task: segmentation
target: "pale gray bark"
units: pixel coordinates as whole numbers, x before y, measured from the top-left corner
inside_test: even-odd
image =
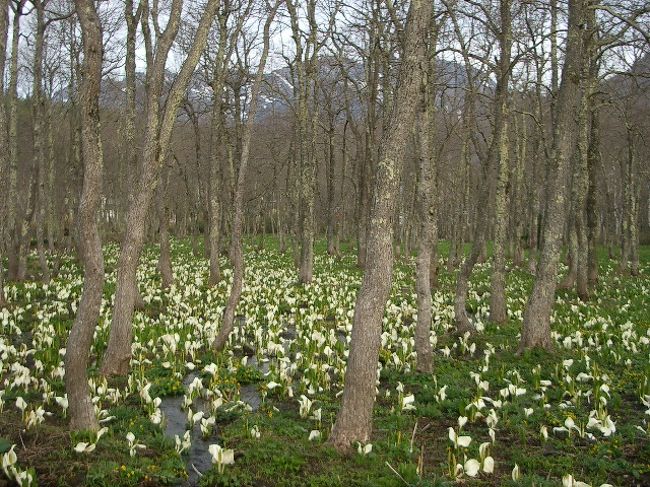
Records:
[[[507,191],[509,175],[509,126],[510,98],[508,86],[510,75],[512,40],[511,26],[512,22],[511,5],[510,0],[500,0],[500,29],[498,33],[498,39],[500,47],[495,103],[494,131],[491,150],[495,161],[497,178],[495,200],[495,232],[493,250],[493,264],[490,295],[490,320],[496,323],[504,323],[507,319],[507,309],[505,291],[505,250],[507,239],[508,217],[507,213],[508,201]]]
[[[18,143],[17,125],[18,121],[17,107],[18,101],[17,87],[18,83],[18,63],[21,17],[25,0],[21,0],[15,3],[12,28],[11,60],[10,64],[8,97],[9,119],[9,138],[8,143],[9,155],[7,205],[7,226],[12,234],[9,242],[8,255],[8,280],[15,280],[20,277],[19,268],[22,252],[22,220],[18,214],[19,206],[17,199]]]
[[[0,306],[4,305],[6,300],[4,290],[4,279],[5,274],[4,265],[4,259],[8,245],[10,228],[8,214],[8,196],[5,190],[0,195],[0,219],[3,223],[0,227]],[[4,74],[6,61],[6,49],[8,37],[9,15],[9,4],[8,0],[0,0],[0,73]],[[8,123],[6,109],[3,99],[0,103],[0,147],[4,148],[8,148]],[[9,155],[7,150],[2,150],[0,154],[0,184],[3,188],[8,186],[9,181],[5,179],[9,173]],[[5,88],[4,75],[0,77],[0,93],[4,99]]]
[[[99,99],[102,68],[102,35],[100,22],[93,0],[76,0],[75,4],[83,32],[84,59],[83,74],[80,90],[82,125],[82,146],[84,170],[83,185],[78,214],[79,233],[78,246],[84,268],[84,287],[77,313],[66,347],[65,364],[65,383],[69,404],[70,426],[71,430],[96,430],[100,427],[95,414],[95,407],[91,399],[87,373],[88,363],[94,332],[100,315],[104,278],[104,263],[97,219],[102,189],[103,152],[100,131]]]
[[[47,204],[46,185],[46,143],[44,126],[45,112],[45,104],[42,85],[43,81],[43,60],[46,24],[45,15],[45,10],[48,0],[33,0],[36,12],[36,21],[32,73],[32,88],[31,101],[33,128],[33,164],[36,172],[37,186],[34,215],[35,233],[39,264],[42,274],[43,283],[49,283],[51,277],[45,252],[44,240],[45,220]]]
[[[221,327],[213,343],[213,348],[217,351],[223,350],[234,327],[235,312],[242,292],[244,275],[244,262],[242,238],[244,185],[249,161],[251,137],[259,102],[262,81],[270,44],[270,29],[272,21],[282,0],[277,0],[274,6],[269,13],[263,29],[263,40],[264,44],[255,79],[252,88],[251,100],[246,121],[243,128],[242,139],[242,148],[238,174],[235,189],[233,207],[233,220],[231,238],[231,246],[229,254],[233,269],[233,281],[224,313]]]
[[[583,70],[585,51],[585,38],[587,30],[581,27],[586,25],[586,15],[588,0],[569,0],[569,18],[566,56],[557,101],[557,110],[553,138],[551,177],[548,182],[550,185],[548,194],[553,196],[547,201],[547,212],[545,220],[543,242],[534,286],[525,308],[521,339],[519,347],[520,351],[533,347],[552,348],[553,342],[550,331],[550,318],[555,298],[557,271],[560,255],[563,229],[566,218],[567,181],[570,169],[570,161],[574,146],[576,129],[574,118],[580,104],[580,80]]]
[[[431,4],[423,0],[413,0],[406,22],[405,42],[398,78],[396,101],[392,106],[390,117],[390,130],[384,132],[380,147],[380,157],[376,177],[375,197],[371,205],[366,267],[355,307],[351,345],[345,378],[345,384],[341,406],[329,440],[332,445],[341,450],[347,449],[356,442],[367,443],[370,439],[372,427],[372,413],[376,391],[377,367],[383,315],[392,280],[393,256],[393,221],[398,187],[402,171],[405,146],[413,127],[425,53],[424,40],[429,29]]]
[[[427,53],[421,85],[420,104],[418,112],[418,125],[420,129],[416,134],[418,142],[418,179],[415,205],[418,219],[418,233],[416,269],[417,319],[415,335],[415,347],[417,355],[417,371],[428,373],[433,371],[433,353],[431,344],[432,304],[431,288],[436,282],[437,254],[437,155],[434,149],[435,100],[436,94],[434,81],[435,77],[435,56],[438,26],[434,24],[427,37]],[[433,17],[433,8],[430,13]]]
[[[209,0],[202,15],[192,44],[179,72],[170,89],[163,112],[159,106],[168,54],[180,27],[182,0],[173,0],[167,25],[158,36],[155,52],[148,48],[148,59],[147,82],[149,90],[147,94],[147,118],[143,153],[140,164],[139,177],[133,188],[133,195],[127,215],[126,228],[119,257],[114,308],[108,345],[102,364],[102,374],[107,375],[124,375],[128,372],[131,355],[132,329],[132,319],[137,296],[136,272],[145,237],[146,217],[159,177],[162,156],[167,154],[178,108],[185,94],[187,87],[207,41],[208,33],[219,4],[219,0]],[[149,6],[143,7],[143,29],[148,27]]]

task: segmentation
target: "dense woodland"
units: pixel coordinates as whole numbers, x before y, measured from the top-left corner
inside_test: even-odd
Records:
[[[512,350],[512,364],[538,353],[554,356],[566,341],[557,331],[559,309],[570,302],[575,326],[582,331],[579,310],[612,305],[625,325],[626,303],[606,294],[616,288],[633,290],[626,305],[641,310],[650,304],[644,246],[650,242],[650,6],[645,0],[137,0],[0,0],[0,309],[7,348],[0,370],[7,394],[22,412],[15,377],[36,366],[35,388],[43,387],[44,407],[53,387],[68,434],[89,434],[76,452],[97,444],[104,431],[101,405],[107,394],[140,395],[143,408],[156,419],[162,413],[147,391],[143,364],[161,364],[172,347],[173,381],[185,377],[175,366],[188,360],[180,346],[198,362],[235,372],[234,358],[246,347],[252,319],[267,341],[255,347],[257,358],[273,355],[274,323],[300,323],[309,312],[349,333],[340,356],[328,362],[336,377],[323,441],[339,453],[372,451],[373,417],[383,385],[387,334],[409,354],[391,363],[429,388],[445,355],[439,337],[464,350],[490,330],[517,329],[502,347]],[[458,436],[467,419],[461,412],[446,476],[457,479],[492,473],[485,447],[474,461]],[[47,356],[61,383],[47,385],[43,358],[34,359],[43,345],[64,349],[60,362]],[[276,372],[265,370],[264,396],[281,383],[284,399],[294,397],[279,360]],[[647,340],[640,342],[640,398],[650,408]],[[47,342],[37,330],[51,322],[46,308],[57,301],[68,311]],[[397,333],[390,315],[396,292],[403,293],[410,320]],[[21,484],[36,471],[17,469],[13,448],[2,458],[6,475]],[[309,411],[320,380],[304,374],[300,408]],[[294,361],[329,355],[333,349],[312,337],[318,347],[292,351]],[[294,298],[259,298],[279,286],[299,289],[298,308]],[[188,316],[197,322],[185,338],[165,329]],[[234,453],[209,447],[219,475]],[[344,308],[337,300],[347,275],[355,284]],[[639,310],[636,334],[647,337],[650,317]],[[207,297],[205,303],[182,293],[193,281]],[[284,269],[276,283],[264,255]],[[599,429],[609,431],[610,416],[598,409]],[[14,332],[23,330],[36,340],[19,346]],[[412,410],[400,378],[401,411]],[[181,304],[191,311],[184,317],[164,314]],[[650,473],[639,472],[634,485],[650,485]],[[129,437],[130,457],[141,447]],[[392,468],[384,474],[395,479],[405,475]],[[260,479],[240,485],[274,485]],[[616,486],[632,484],[615,475]],[[325,297],[311,294],[324,285]]]

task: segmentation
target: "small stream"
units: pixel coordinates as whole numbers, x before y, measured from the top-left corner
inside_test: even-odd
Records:
[[[185,460],[188,479],[179,485],[185,487],[193,487],[198,485],[200,477],[212,467],[209,444],[219,443],[218,424],[214,427],[211,435],[204,439],[202,435],[199,421],[191,428],[191,447],[182,453]],[[182,408],[183,402],[183,396],[164,397],[160,406],[165,419],[165,435],[173,440],[177,434],[182,439],[188,427],[187,414]],[[261,408],[262,398],[259,390],[259,384],[240,385],[240,401],[247,404],[254,412]],[[246,365],[255,368],[266,376],[270,371],[272,364],[277,363],[276,357],[258,359],[253,350],[247,351],[245,356],[247,357]],[[280,334],[285,354],[290,354],[290,346],[297,336],[297,331],[294,324],[289,324]],[[192,411],[210,413],[210,404],[201,397],[196,397],[192,405]],[[190,385],[199,375],[199,371],[192,371],[186,375],[182,382],[186,392]],[[343,343],[347,343],[347,334],[339,330],[336,338]]]
[[[212,467],[209,445],[219,443],[218,424],[214,426],[212,434],[205,439],[201,432],[200,420],[191,428],[191,447],[183,452],[183,457],[186,461],[186,467],[188,479],[179,485],[186,487],[192,487],[197,486],[201,475]],[[183,396],[172,396],[163,398],[160,408],[165,417],[165,435],[173,440],[177,434],[182,439],[188,427],[187,414],[182,408],[183,402]],[[253,411],[257,411],[262,403],[262,398],[258,390],[258,384],[249,384],[240,386],[240,400],[250,406]],[[192,405],[192,411],[210,413],[210,404],[200,397],[196,397]],[[270,363],[268,359],[259,364],[254,356],[249,358],[248,365],[256,368],[264,374],[269,372]],[[198,371],[193,371],[186,375],[183,381],[183,386],[187,390],[191,384],[199,375]]]

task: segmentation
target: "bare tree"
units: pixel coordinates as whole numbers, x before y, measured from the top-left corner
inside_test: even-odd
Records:
[[[147,50],[147,120],[145,129],[144,148],[140,163],[139,178],[133,189],[134,194],[127,214],[126,229],[118,262],[118,273],[114,309],[109,339],[102,366],[102,374],[107,375],[125,375],[128,371],[131,354],[132,330],[132,319],[137,292],[136,270],[144,242],[146,217],[159,177],[160,166],[167,153],[176,118],[176,114],[205,45],[212,22],[219,4],[219,0],[208,0],[201,16],[194,40],[178,74],[171,87],[163,110],[159,105],[165,76],[165,67],[169,51],[178,32],[183,0],[173,0],[166,28],[161,31],[158,24],[158,11],[150,9],[148,3],[143,4],[142,24]],[[156,37],[155,53],[150,35],[150,14]]]
[[[369,441],[372,428],[372,413],[376,391],[377,368],[382,319],[392,280],[393,258],[393,222],[397,192],[402,171],[405,146],[413,127],[426,50],[424,41],[430,28],[431,12],[431,3],[424,0],[413,0],[406,21],[404,48],[401,58],[395,102],[389,119],[392,129],[385,132],[381,141],[379,165],[377,169],[375,193],[370,215],[367,264],[356,302],[350,351],[341,406],[329,442],[337,448],[344,450],[357,441],[364,443]]]
[[[4,76],[6,60],[6,50],[8,37],[9,15],[9,0],[0,0],[0,72],[2,75],[0,78],[0,93],[4,99],[5,90],[4,85]],[[4,282],[5,277],[4,264],[5,251],[8,241],[8,226],[3,224],[0,230],[0,306],[5,305]],[[8,148],[8,123],[6,110],[4,100],[0,104],[0,147]],[[9,171],[9,154],[5,149],[0,156],[0,184],[7,188],[9,182],[4,180]],[[5,222],[9,221],[7,209],[8,205],[8,195],[4,191],[0,198],[0,219]]]
[[[421,85],[421,99],[418,120],[421,129],[417,135],[419,147],[417,201],[419,220],[418,250],[416,264],[417,321],[415,336],[415,344],[417,355],[417,370],[421,372],[431,372],[433,368],[433,355],[431,343],[432,299],[431,293],[432,281],[432,274],[435,274],[436,260],[437,226],[436,222],[437,206],[437,155],[434,150],[435,98],[435,56],[438,25],[432,23],[433,29],[428,32],[427,45],[427,57]],[[435,12],[431,8],[431,16]]]
[[[586,35],[593,26],[587,23],[587,15],[589,0],[569,0],[569,15],[566,54],[557,100],[557,107],[553,137],[551,177],[549,182],[547,207],[543,235],[543,241],[533,290],[525,308],[523,326],[519,350],[535,347],[551,348],[553,343],[550,331],[550,319],[556,286],[557,268],[560,256],[563,229],[566,218],[565,204],[567,189],[567,180],[570,169],[570,162],[576,137],[576,128],[573,114],[580,108],[580,85],[584,69]]]
[[[84,169],[83,185],[78,214],[79,235],[78,247],[84,267],[84,288],[75,320],[67,343],[65,361],[65,382],[70,412],[70,429],[75,430],[97,430],[99,426],[89,389],[87,371],[89,356],[95,329],[99,319],[104,280],[104,265],[101,240],[97,220],[102,188],[103,155],[100,128],[99,101],[103,51],[100,20],[93,0],[76,0],[75,4],[83,35],[83,74],[80,91],[80,99],[82,122],[82,149]]]
[[[255,78],[252,87],[251,100],[242,134],[242,147],[241,156],[235,189],[233,209],[233,218],[230,253],[229,253],[233,269],[233,281],[223,317],[222,325],[213,343],[213,348],[218,351],[222,351],[234,326],[235,312],[242,292],[244,273],[244,259],[242,245],[243,207],[243,196],[245,179],[249,161],[251,137],[259,102],[262,81],[270,45],[270,32],[271,24],[280,5],[285,0],[276,0],[276,2],[270,9],[263,28],[263,47]]]

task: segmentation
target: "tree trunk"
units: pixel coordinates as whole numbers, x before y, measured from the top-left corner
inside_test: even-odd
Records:
[[[160,252],[158,265],[161,276],[161,285],[163,289],[168,289],[173,283],[173,275],[170,240],[169,229],[169,210],[167,198],[168,176],[163,168],[161,179],[158,190],[158,206],[159,228]]]
[[[417,133],[418,149],[418,179],[415,204],[419,222],[416,265],[417,319],[415,335],[415,347],[417,355],[417,371],[431,373],[433,369],[433,355],[431,343],[432,303],[431,288],[436,284],[437,256],[437,162],[434,147],[435,100],[436,94],[433,81],[435,77],[435,53],[437,41],[437,26],[433,26],[427,40],[427,61],[422,76],[420,100],[420,108],[417,115],[421,130]]]
[[[522,333],[519,347],[520,351],[534,347],[551,348],[553,343],[550,330],[550,318],[555,298],[557,271],[560,255],[562,235],[566,217],[566,203],[567,181],[575,138],[575,125],[573,117],[579,108],[580,98],[580,78],[583,72],[586,30],[582,28],[586,23],[587,0],[569,0],[569,19],[566,55],[560,88],[558,93],[556,118],[554,126],[552,164],[549,182],[550,186],[548,194],[553,196],[547,201],[547,214],[545,220],[543,242],[534,286],[525,308]]]
[[[122,169],[121,180],[121,196],[119,205],[121,225],[124,226],[124,216],[128,210],[132,193],[129,189],[132,182],[138,180],[138,166],[136,144],[136,45],[137,25],[142,14],[141,5],[134,15],[133,9],[134,5],[134,0],[125,0],[125,16],[127,28],[125,60],[125,99],[126,113],[124,119],[123,133],[124,141],[124,156],[121,160]]]
[[[21,258],[21,245],[22,221],[18,214],[19,205],[17,199],[18,145],[18,135],[17,131],[18,119],[17,109],[18,99],[17,89],[18,81],[18,65],[20,30],[20,19],[22,15],[22,10],[25,0],[21,0],[15,3],[12,30],[12,41],[9,86],[8,96],[9,100],[8,106],[9,110],[9,138],[8,142],[9,154],[9,166],[7,203],[7,227],[12,234],[8,244],[8,280],[17,280],[19,276],[19,262]]]
[[[334,206],[335,196],[335,164],[334,139],[335,135],[334,126],[334,120],[332,117],[327,133],[328,143],[327,185],[327,235],[327,250],[329,255],[336,255],[337,251],[335,241],[335,210]]]
[[[219,191],[224,191],[224,185],[220,184],[222,179],[221,165],[222,161],[221,145],[223,141],[223,93],[228,61],[226,54],[228,13],[219,13],[219,45],[215,63],[212,85],[213,95],[212,118],[211,122],[209,192],[209,266],[210,270],[208,284],[213,287],[220,281],[221,275],[219,261],[220,257],[221,209]]]
[[[44,100],[42,87],[43,79],[42,73],[43,69],[43,59],[45,36],[45,3],[41,0],[35,0],[34,4],[36,11],[36,29],[34,47],[32,77],[32,107],[33,129],[33,162],[37,177],[37,192],[35,202],[35,231],[39,265],[41,269],[43,282],[47,284],[51,278],[44,247],[44,231],[47,202],[46,187],[46,168],[43,124],[44,120]]]
[[[282,0],[277,0],[269,13],[264,27],[263,38],[264,45],[253,86],[252,85],[251,101],[242,135],[242,148],[238,174],[235,189],[233,207],[233,223],[231,237],[230,257],[233,269],[233,281],[224,313],[222,325],[213,343],[213,348],[217,351],[223,350],[234,327],[235,312],[242,292],[244,273],[244,260],[242,244],[243,203],[244,185],[249,159],[251,137],[259,102],[261,87],[270,44],[270,30],[273,19]]]
[[[588,280],[589,286],[593,288],[598,281],[598,260],[597,251],[598,225],[597,190],[596,169],[601,166],[600,137],[600,123],[597,109],[592,106],[591,116],[591,130],[589,142],[588,157],[589,185],[586,202],[587,220],[588,256]]]
[[[392,104],[392,111],[390,115],[390,129],[384,132],[380,146],[380,162],[377,169],[375,195],[371,208],[367,253],[367,263],[355,308],[351,345],[346,373],[342,403],[329,442],[338,449],[345,450],[357,441],[364,443],[369,442],[372,426],[372,412],[376,391],[377,367],[384,310],[391,286],[393,261],[393,223],[397,192],[402,170],[405,146],[413,128],[425,50],[424,42],[429,28],[430,4],[423,0],[413,0],[406,22],[405,46],[399,71],[396,103]]]
[[[628,137],[628,154],[626,165],[625,198],[626,199],[624,220],[627,221],[627,244],[629,259],[629,271],[632,276],[639,276],[639,230],[638,226],[639,218],[639,190],[638,179],[636,173],[637,159],[636,146],[637,134],[632,126],[628,121],[627,125]]]
[[[0,307],[4,305],[6,301],[4,290],[4,279],[5,274],[4,265],[4,260],[9,240],[9,234],[11,230],[9,217],[7,209],[9,204],[7,191],[3,191],[0,197],[0,217],[1,221],[6,222],[0,228]],[[0,80],[0,94],[4,95],[5,91],[4,78],[6,59],[6,49],[8,37],[9,15],[9,4],[8,0],[0,0],[0,73],[4,73]],[[0,104],[0,147],[8,148],[8,122],[4,98]],[[6,149],[0,153],[0,185],[5,188],[8,187],[9,181],[5,179],[9,173],[9,155]]]
[[[495,213],[496,219],[493,249],[493,265],[491,283],[490,308],[490,321],[497,323],[504,323],[507,319],[507,309],[505,293],[505,249],[507,241],[508,219],[507,211],[508,205],[509,147],[508,127],[509,107],[509,94],[508,85],[510,74],[512,36],[511,31],[511,0],[500,0],[500,16],[501,26],[499,34],[500,53],[495,104],[495,122],[492,144],[494,153],[497,177],[495,200]]]
[[[155,55],[149,50],[147,57],[151,63],[148,67],[147,120],[143,154],[139,174],[127,216],[125,233],[119,258],[113,315],[107,349],[102,364],[102,375],[127,375],[131,354],[132,330],[132,318],[137,295],[136,271],[144,242],[146,217],[159,177],[161,159],[167,152],[178,109],[207,40],[208,33],[220,0],[209,0],[202,15],[192,44],[179,72],[170,89],[162,116],[159,104],[163,86],[166,60],[179,28],[183,0],[173,0],[167,26],[157,39]],[[148,29],[149,10],[147,6],[143,12],[143,29]]]
[[[426,373],[431,373],[433,368],[433,357],[431,343],[432,304],[431,287],[431,265],[433,250],[433,237],[435,208],[434,203],[435,199],[434,186],[435,162],[431,149],[433,129],[433,122],[432,103],[427,88],[433,84],[430,76],[423,76],[423,83],[421,107],[419,115],[419,125],[421,129],[418,134],[419,146],[417,196],[417,206],[419,223],[418,242],[418,250],[416,262],[417,321],[415,335],[415,347],[417,355],[417,370]]]
[[[84,171],[83,184],[78,214],[79,230],[78,248],[84,267],[84,286],[76,317],[66,346],[65,365],[65,384],[69,403],[70,425],[71,430],[97,430],[99,427],[88,384],[87,368],[94,332],[100,315],[104,278],[104,265],[101,242],[97,220],[102,188],[103,157],[100,130],[99,100],[102,69],[102,37],[100,21],[96,11],[94,2],[90,0],[75,0],[76,10],[81,24],[83,36],[84,68],[80,92],[82,123],[82,146]]]

